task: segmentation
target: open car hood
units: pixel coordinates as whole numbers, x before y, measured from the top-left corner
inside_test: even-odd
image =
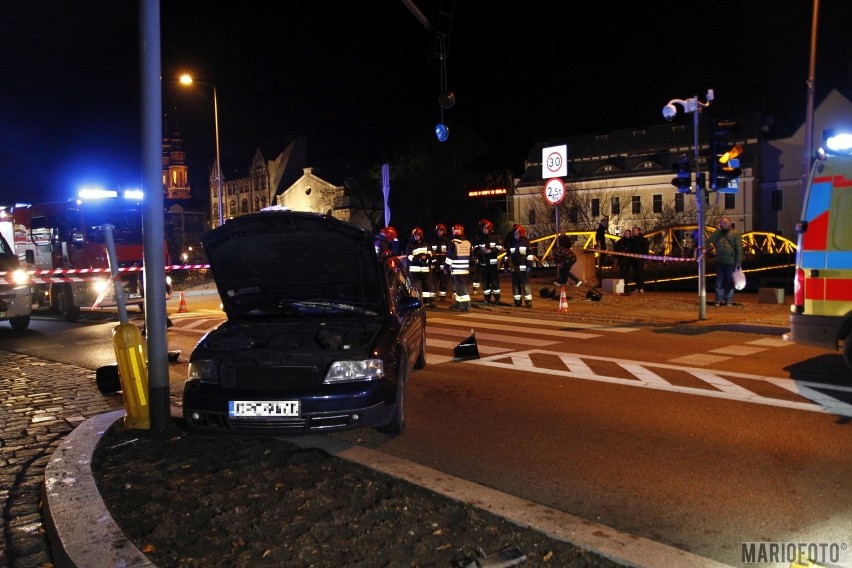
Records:
[[[268,210],[238,217],[207,233],[203,239],[203,244],[224,310],[229,319],[248,317],[282,317],[339,314],[383,314],[388,309],[382,300],[382,274],[371,235],[361,228],[325,215],[285,210]]]

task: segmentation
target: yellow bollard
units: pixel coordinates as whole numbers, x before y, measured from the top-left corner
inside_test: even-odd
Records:
[[[113,329],[113,340],[126,414],[124,418],[124,424],[127,429],[150,429],[150,416],[148,394],[148,380],[147,357],[143,340],[139,329],[136,325],[128,323],[120,323]]]

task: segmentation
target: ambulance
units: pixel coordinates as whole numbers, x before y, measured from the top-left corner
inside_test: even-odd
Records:
[[[794,302],[791,306],[790,332],[784,337],[789,340],[833,350],[842,350],[845,363],[852,373],[852,134],[843,134],[827,138],[824,147],[819,149],[805,188],[801,221],[797,224],[798,244],[794,282]]]

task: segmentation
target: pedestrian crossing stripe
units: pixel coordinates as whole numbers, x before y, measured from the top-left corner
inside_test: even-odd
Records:
[[[533,332],[539,335],[545,335],[549,337],[556,337],[574,339],[590,339],[603,336],[601,334],[560,330],[555,329],[549,330],[544,330],[538,329]],[[427,320],[427,332],[430,331],[430,325],[440,324],[442,325],[459,326],[470,330],[471,322],[460,319],[452,318],[452,319],[435,318]],[[484,323],[476,322],[476,329],[487,329],[505,331],[518,332],[518,326],[490,323]]]
[[[494,320],[506,323],[516,323],[522,325],[526,324],[534,328],[565,328],[612,332],[613,333],[626,333],[638,331],[641,328],[629,326],[617,326],[579,322],[563,320],[550,320],[531,317],[523,317],[494,314],[480,313],[472,310],[471,312],[460,314],[458,319],[469,322],[464,325],[470,325],[469,320]],[[444,319],[439,317],[433,318],[430,314],[427,318],[427,323],[434,321],[439,321],[443,322],[452,321],[457,321],[456,318],[450,319]]]
[[[852,387],[723,371],[712,371],[701,368],[692,368],[666,364],[634,361],[598,356],[534,349],[497,354],[465,362],[469,364],[508,369],[522,369],[524,372],[597,381],[636,387],[655,389],[802,410],[826,413],[839,416],[852,417],[852,405],[824,392],[852,393]],[[767,396],[749,389],[730,379],[738,379],[746,383],[751,381],[772,385],[785,392],[788,396]],[[601,374],[593,370],[592,366],[596,361],[615,365],[626,372],[627,377]],[[701,387],[675,383],[662,376],[670,373],[684,373],[707,386]],[[537,364],[535,360],[536,356],[558,359],[565,367],[558,369]]]

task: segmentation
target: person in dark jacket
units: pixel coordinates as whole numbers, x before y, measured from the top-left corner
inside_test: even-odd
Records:
[[[505,245],[507,264],[511,274],[514,306],[519,307],[523,304],[528,308],[532,308],[532,290],[530,282],[530,271],[534,258],[530,243],[523,226],[515,224],[512,231],[507,237]]]
[[[733,305],[733,298],[734,292],[733,273],[735,269],[741,267],[744,254],[740,233],[733,228],[729,217],[722,217],[719,222],[718,227],[708,239],[709,243],[714,245],[716,258],[716,289],[715,306]]]
[[[616,260],[618,271],[618,278],[624,281],[624,288],[626,293],[629,279],[632,272],[632,258],[628,256],[617,255]],[[617,253],[631,253],[632,231],[628,228],[624,228],[622,235],[614,244],[613,251]]]
[[[630,241],[630,252],[637,255],[649,255],[649,244],[647,238],[642,234],[641,229],[637,226],[632,227],[632,237]],[[644,285],[644,264],[645,260],[640,256],[636,256],[631,259],[636,281],[636,291],[641,294],[645,294]]]
[[[560,287],[566,285],[569,278],[574,281],[576,287],[581,286],[583,282],[570,271],[577,260],[576,254],[573,250],[573,243],[571,238],[567,235],[562,234],[557,237],[557,241],[553,251],[553,258],[557,265],[557,280],[553,283]]]

